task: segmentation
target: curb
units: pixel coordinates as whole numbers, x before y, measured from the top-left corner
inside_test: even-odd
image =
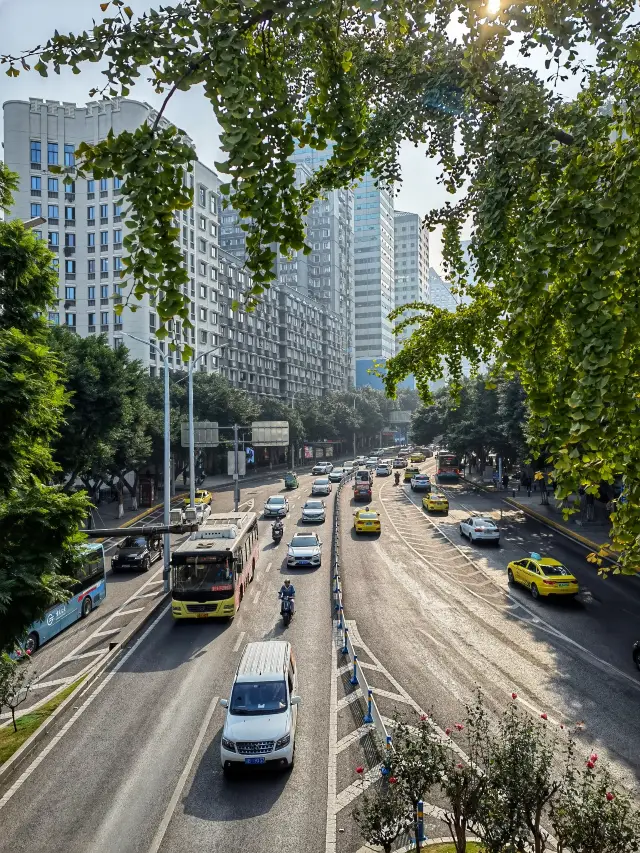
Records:
[[[16,751],[4,764],[0,765],[0,784],[13,773],[32,752],[53,726],[75,700],[78,694],[91,687],[126,644],[132,639],[151,618],[167,601],[169,594],[165,594],[145,613],[139,614],[129,625],[122,629],[110,646],[110,650],[94,669],[89,671],[87,675],[77,687],[21,746]],[[66,688],[63,686],[59,692]],[[55,694],[49,698],[54,698]]]
[[[542,524],[577,542],[583,546],[597,552],[601,549],[601,545],[583,536],[548,517],[537,512],[529,507],[519,503],[517,500],[507,497],[499,497],[499,493],[490,490],[482,485],[475,482],[463,476],[463,481],[489,495],[498,496],[499,500],[533,518]],[[607,560],[613,564],[616,560]]]

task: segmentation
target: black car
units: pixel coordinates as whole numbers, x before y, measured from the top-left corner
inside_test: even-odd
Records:
[[[118,545],[118,549],[111,562],[111,567],[113,572],[124,570],[148,571],[152,564],[163,557],[163,540],[161,535],[151,537],[139,536],[130,536]]]

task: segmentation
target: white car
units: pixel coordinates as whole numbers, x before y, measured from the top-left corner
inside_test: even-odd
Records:
[[[385,464],[381,465],[378,465],[375,470],[376,476],[389,476],[391,470],[390,467]]]
[[[289,642],[271,641],[247,643],[236,672],[230,698],[221,700],[220,704],[227,709],[221,740],[221,763],[225,774],[242,765],[267,765],[291,769],[294,763],[297,714],[300,697],[296,695],[298,683],[296,664]]]
[[[357,456],[355,460],[358,466],[360,465],[364,465],[365,462],[367,457],[360,455],[362,456]]]
[[[278,495],[274,496],[270,496],[264,506],[264,517],[279,517],[287,514],[289,510],[289,504],[287,499],[281,496]]]
[[[343,479],[347,472],[347,469],[340,467],[336,467],[329,473],[328,478],[331,483],[339,483]]]
[[[470,517],[460,522],[459,528],[460,535],[468,538],[470,542],[483,541],[491,541],[498,545],[500,540],[500,530],[493,519],[485,517]]]
[[[411,479],[411,489],[414,491],[424,491],[430,494],[431,490],[431,482],[429,476],[425,474],[415,474]]]
[[[329,474],[333,469],[332,463],[328,462],[322,462],[316,464],[312,469],[311,473],[314,475],[321,474]]]
[[[328,496],[332,490],[332,486],[330,481],[328,477],[317,478],[313,483],[311,493],[313,496],[318,495]]]
[[[302,507],[302,521],[317,522],[324,522],[326,517],[326,507],[324,501],[317,499],[308,499]]]
[[[375,470],[378,466],[379,462],[377,457],[371,457],[365,460],[365,467],[370,470]]]
[[[354,460],[347,461],[343,463],[343,466],[346,471],[358,469],[356,468],[360,465],[357,459],[356,459]]]
[[[321,551],[322,543],[316,533],[308,533],[302,532],[294,536],[288,546],[287,566],[291,568],[301,567],[318,568],[321,566]]]

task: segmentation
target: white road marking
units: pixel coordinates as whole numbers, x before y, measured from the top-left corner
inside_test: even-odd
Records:
[[[168,604],[126,653],[114,668],[88,697],[63,727],[58,734],[54,736],[9,789],[0,800],[0,810],[6,805],[59,742],[95,699],[104,689],[160,621],[171,610],[171,604]]]
[[[67,677],[58,679],[45,682],[40,682],[31,689],[38,690],[53,687],[57,687],[65,684],[72,683],[76,678],[76,676]]]
[[[254,600],[254,604],[257,604],[260,598],[262,590],[258,590],[255,596]]]
[[[246,634],[246,632],[242,630],[239,635],[237,640],[233,648],[233,651],[236,652],[238,651],[241,645]]]
[[[338,811],[348,805],[357,797],[366,790],[380,778],[381,762],[367,771],[360,777],[337,795],[336,800]]]
[[[109,650],[105,648],[106,649],[100,649],[83,653],[78,655],[74,655],[67,659],[70,661],[79,660],[95,656],[104,654]]]
[[[124,611],[120,611],[119,614],[120,616],[131,615],[140,612],[145,608],[142,607],[136,607],[138,608],[134,608]]]
[[[269,562],[266,567],[265,572],[265,574],[269,573],[270,570],[272,566],[272,562]]]
[[[178,781],[159,827],[147,853],[155,853],[159,850],[177,804],[203,741],[219,700],[219,696],[214,696],[210,704],[191,752]]]
[[[102,630],[95,632],[94,636],[103,637],[109,636],[120,632],[121,628],[113,628],[115,629]]]
[[[331,648],[331,677],[329,715],[328,772],[327,816],[326,825],[325,853],[336,853],[336,827],[337,804],[336,799],[337,783],[337,743],[338,737],[337,662],[338,637],[337,632],[337,623],[334,623],[334,629]]]
[[[362,691],[359,687],[350,694],[346,696],[341,698],[338,702],[338,710],[342,710],[343,708],[356,701],[363,697]]]

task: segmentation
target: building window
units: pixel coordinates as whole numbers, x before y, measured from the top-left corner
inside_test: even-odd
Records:
[[[206,321],[207,317],[207,311],[205,308],[201,307],[199,310],[199,316],[201,321]]]
[[[53,192],[57,193],[59,189],[59,182],[58,178],[53,178],[49,177],[47,182],[48,186],[48,192]]]
[[[88,180],[87,181],[87,193],[94,193],[95,191],[95,180],[91,179],[90,179]]]
[[[42,205],[39,203],[30,203],[30,212],[31,218],[40,217],[42,213]]]
[[[51,262],[51,269],[57,272],[59,271],[59,260],[58,258],[54,258]]]
[[[108,191],[108,179],[104,177],[100,179],[100,190],[101,192]]]
[[[117,190],[121,189],[123,183],[122,178],[118,177],[114,177],[113,180],[113,190]]]
[[[114,271],[119,273],[122,269],[122,258],[118,256],[114,258]]]
[[[64,144],[64,165],[68,167],[75,165],[75,161],[74,146],[70,144]]]
[[[96,263],[95,259],[92,259],[88,260],[88,273],[91,274],[95,274],[96,268]]]
[[[59,325],[60,320],[60,316],[58,312],[49,312],[48,315],[48,321],[54,325]]]
[[[65,259],[65,275],[75,275],[76,271],[76,261],[71,259]]]
[[[100,215],[101,219],[106,218],[108,218],[109,212],[109,208],[108,204],[101,204],[100,207]]]
[[[206,192],[204,186],[198,186],[198,201],[200,206],[205,208],[206,204]]]
[[[88,326],[91,327],[95,327],[95,320],[96,314],[92,312],[88,313]]]
[[[217,203],[216,196],[212,194],[211,196],[210,194],[209,205],[209,209],[212,214],[215,214],[217,211]]]
[[[76,323],[76,315],[71,313],[66,313],[65,316],[65,325],[70,327],[74,327],[75,329]]]
[[[100,261],[100,269],[101,273],[103,273],[108,272],[109,266],[109,262],[108,258],[101,258]]]
[[[101,285],[100,289],[101,299],[108,299],[109,295],[109,286],[110,285],[106,284],[105,285]]]
[[[31,140],[30,145],[30,159],[31,163],[37,164],[41,164],[41,141]]]
[[[199,261],[199,274],[203,276],[206,276],[207,268],[207,264],[203,261]]]
[[[53,246],[58,247],[59,245],[59,231],[49,231],[48,236],[48,240],[49,246]]]
[[[88,300],[95,300],[95,286],[91,285],[93,286],[89,286],[87,290],[88,294]]]
[[[48,207],[48,217],[51,219],[59,219],[59,206],[50,204]]]
[[[100,313],[101,319],[101,325],[104,326],[108,326],[109,322],[109,313],[108,311],[104,311]]]
[[[199,219],[199,228],[206,231],[206,225],[207,221],[205,217],[201,215],[200,215],[198,219]]]
[[[87,235],[87,246],[90,247],[95,247],[96,243],[95,242],[95,232],[88,232]]]
[[[65,193],[71,194],[75,194],[76,189],[75,185],[75,181],[70,180],[66,178],[64,186]]]
[[[113,239],[114,243],[118,244],[122,243],[122,229],[114,229],[113,234]]]
[[[31,190],[41,192],[41,176],[31,176],[30,182]]]
[[[95,219],[95,207],[93,206],[88,206],[87,209],[87,220],[90,221],[94,221]]]
[[[75,302],[76,296],[76,286],[65,286],[65,300],[74,300]]]
[[[108,231],[101,231],[100,234],[100,245],[103,246],[108,246],[109,241],[108,240]]]
[[[58,165],[58,144],[56,143],[48,142],[47,150],[48,152],[48,157],[47,159],[48,165]]]
[[[113,215],[116,216],[121,216],[122,214],[122,207],[121,203],[118,202],[113,204]]]
[[[76,247],[76,235],[73,233],[65,233],[65,247]]]
[[[75,221],[75,207],[67,206],[65,206],[65,220],[67,221],[71,220]]]

